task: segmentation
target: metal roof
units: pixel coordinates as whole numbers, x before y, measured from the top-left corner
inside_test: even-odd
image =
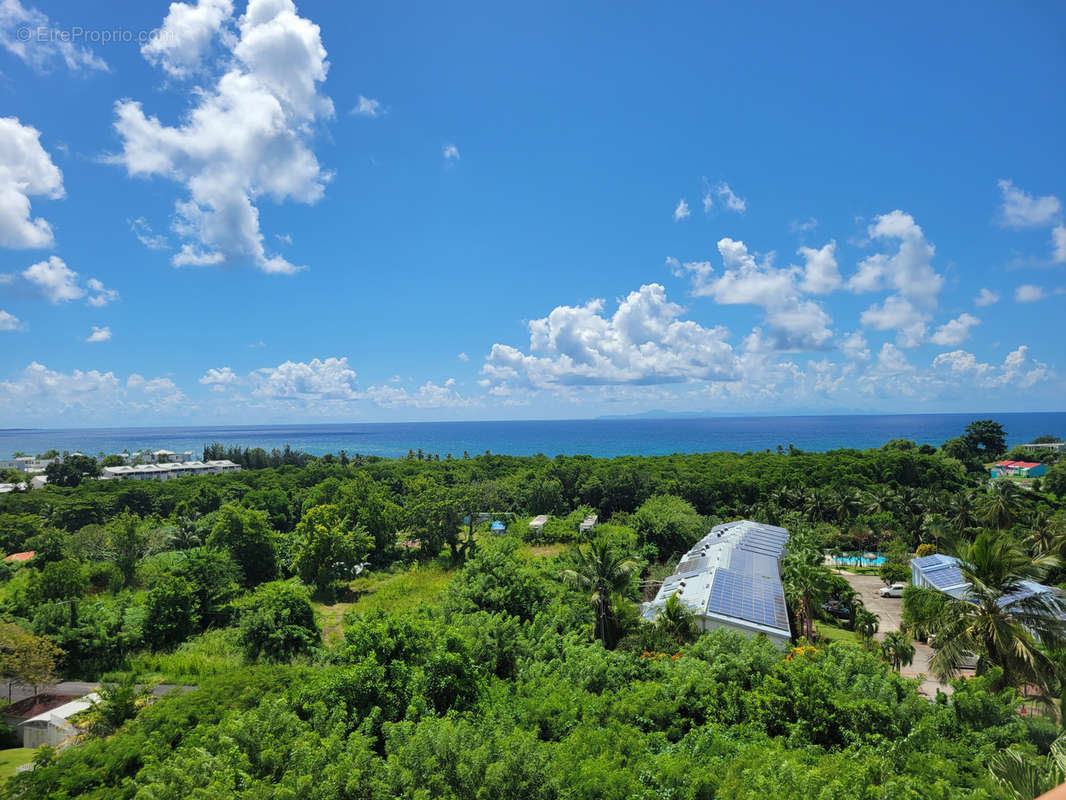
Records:
[[[683,556],[673,575],[666,579],[653,601],[648,604],[643,614],[651,620],[671,596],[678,592],[679,599],[696,615],[726,625],[788,638],[791,634],[779,567],[789,535],[785,528],[745,520],[716,526]]]

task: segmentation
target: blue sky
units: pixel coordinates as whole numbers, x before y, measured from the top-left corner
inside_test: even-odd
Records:
[[[1066,11],[1060,3],[898,5],[863,16],[851,5],[802,10],[794,5],[594,3],[345,4],[275,0],[102,4],[0,0],[0,427],[578,417],[657,410],[727,412],[1064,410],[1066,342],[1061,314],[1066,298],[1066,104]]]

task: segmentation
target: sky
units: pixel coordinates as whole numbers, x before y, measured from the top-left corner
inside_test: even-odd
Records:
[[[741,414],[1066,410],[1066,6],[1058,2],[900,3],[863,14],[853,4],[589,3],[343,3],[279,0],[110,3],[0,0],[0,427],[48,427],[591,417],[653,410]]]

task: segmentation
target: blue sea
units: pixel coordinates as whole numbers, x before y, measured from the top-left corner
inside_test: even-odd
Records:
[[[477,455],[486,452],[516,455],[586,454],[601,457],[721,451],[747,452],[789,446],[811,451],[876,447],[895,437],[936,445],[963,433],[965,426],[974,419],[992,418],[1004,425],[1009,445],[1023,443],[1043,434],[1066,436],[1066,412],[1039,413],[983,413],[952,414],[638,418],[581,420],[391,423],[356,423],[350,424],[76,429],[21,429],[0,431],[0,459],[20,450],[33,455],[53,448],[94,454],[146,448],[191,451],[199,458],[204,444],[214,442],[243,447],[282,448],[287,445],[314,455],[345,452],[398,458],[413,449],[443,456]]]

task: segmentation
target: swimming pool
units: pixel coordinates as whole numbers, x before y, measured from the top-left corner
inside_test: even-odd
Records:
[[[866,554],[861,556],[850,556],[832,557],[833,562],[838,565],[853,566],[862,566],[866,567],[873,566],[878,566],[885,563],[886,559],[882,556],[877,554],[872,558],[867,557],[871,554]]]

